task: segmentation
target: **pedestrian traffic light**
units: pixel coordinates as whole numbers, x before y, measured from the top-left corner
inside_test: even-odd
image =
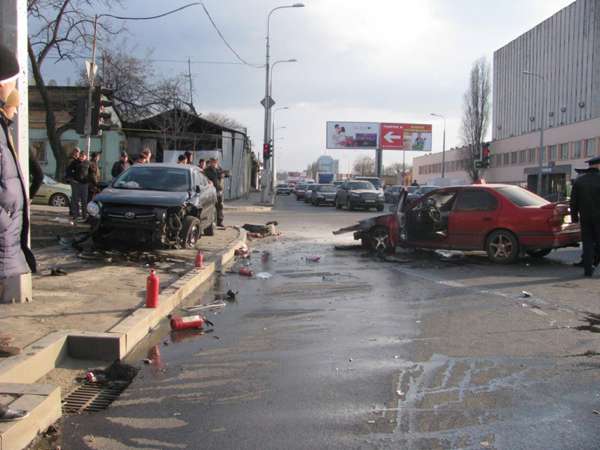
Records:
[[[114,91],[99,86],[94,89],[92,106],[91,129],[91,135],[101,135],[102,130],[109,130],[112,125],[112,113],[107,109],[113,106],[112,96]]]

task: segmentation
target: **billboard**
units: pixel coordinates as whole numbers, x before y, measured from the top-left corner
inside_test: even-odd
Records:
[[[329,122],[327,124],[327,149],[375,149],[409,151],[417,151],[432,152],[432,124],[383,123],[363,122]]]
[[[329,149],[374,149],[378,147],[380,123],[362,122],[327,122],[326,128],[327,132],[326,147]]]

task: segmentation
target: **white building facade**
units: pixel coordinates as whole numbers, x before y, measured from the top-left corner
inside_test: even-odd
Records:
[[[600,0],[577,0],[494,53],[493,68],[493,100],[491,166],[482,174],[487,181],[519,184],[536,192],[538,176],[542,175],[542,195],[559,196],[567,192],[570,180],[576,175],[573,169],[585,166],[585,160],[600,154]],[[415,177],[421,182],[441,176],[441,155],[433,154],[414,159]],[[447,152],[446,172],[449,177],[460,163],[462,153],[459,149]],[[540,153],[540,126],[544,127],[544,144]],[[458,178],[466,175],[464,169]],[[535,75],[525,75],[526,71]],[[542,162],[540,171],[540,154]]]

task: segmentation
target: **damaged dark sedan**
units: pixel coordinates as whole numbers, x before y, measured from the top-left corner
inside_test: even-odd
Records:
[[[202,235],[213,235],[216,224],[216,192],[214,187],[196,166],[187,165],[153,163],[134,165],[120,175],[87,206],[92,226],[92,237],[96,245],[102,247],[119,243],[168,248],[193,248]]]

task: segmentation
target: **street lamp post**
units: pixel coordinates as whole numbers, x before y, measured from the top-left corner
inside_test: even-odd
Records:
[[[446,138],[446,118],[444,115],[437,113],[431,113],[431,117],[432,116],[444,119],[443,120],[444,125],[443,128],[443,139],[442,160],[442,167],[441,178],[445,178],[445,160]]]
[[[272,117],[272,133],[271,137],[273,146],[271,155],[272,173],[272,177],[270,185],[271,193],[271,198],[275,199],[274,197],[276,190],[276,163],[275,156],[276,152],[275,145],[275,133],[276,129],[285,129],[285,126],[275,128],[275,112],[283,110],[288,110],[290,107],[284,106],[285,107],[280,107],[273,110]]]
[[[264,120],[264,137],[263,142],[264,148],[270,144],[270,115],[271,109],[270,86],[270,20],[273,13],[278,10],[282,9],[304,7],[304,4],[300,3],[293,3],[295,4],[281,6],[274,8],[268,13],[267,20],[266,49],[265,78],[265,102],[264,109],[265,107]],[[265,164],[265,168],[267,171],[267,177],[263,176],[261,194],[261,202],[265,202],[266,198],[266,192],[268,185],[268,172],[266,161]]]
[[[544,130],[545,108],[545,102],[544,96],[546,85],[546,81],[545,77],[539,74],[529,71],[523,71],[523,74],[527,76],[531,76],[539,79],[542,83],[541,115],[540,118],[540,148],[538,166],[537,190],[537,194],[541,196],[543,194],[542,189],[542,175],[543,165],[544,143]]]

